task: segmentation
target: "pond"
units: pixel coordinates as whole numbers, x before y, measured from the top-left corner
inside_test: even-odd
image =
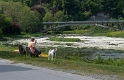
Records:
[[[63,58],[70,56],[82,56],[80,57],[90,59],[92,60],[98,57],[98,55],[99,55],[104,58],[106,59],[111,58],[113,59],[124,58],[124,38],[115,38],[103,36],[86,36],[70,35],[57,35],[57,37],[68,38],[78,38],[82,41],[80,42],[67,42],[51,41],[49,40],[49,36],[35,37],[37,41],[37,47],[41,49],[43,53],[44,52],[46,52],[47,53],[50,48],[56,47],[58,48],[57,55],[59,57],[65,57]],[[30,40],[29,38],[27,39],[22,39],[14,40],[10,43],[12,44],[15,45],[13,44],[18,44],[18,43],[22,44],[27,45],[27,44]]]

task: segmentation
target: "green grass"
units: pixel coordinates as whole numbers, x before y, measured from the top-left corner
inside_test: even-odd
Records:
[[[74,30],[70,31],[63,31],[63,34],[91,34],[91,31],[89,30]]]
[[[86,35],[98,36],[102,36],[115,37],[120,37],[124,38],[124,31],[111,31],[107,30],[109,31],[102,29],[104,30],[77,30],[67,31],[63,31],[63,34],[73,34]]]
[[[6,59],[12,60],[16,62],[15,63],[19,62],[23,62],[24,63],[33,65],[41,67],[45,67],[65,71],[70,71],[70,72],[74,70],[74,72],[71,72],[77,74],[84,75],[84,73],[88,74],[89,75],[95,74],[104,75],[118,75],[117,78],[118,76],[119,80],[121,80],[121,77],[123,80],[124,76],[123,78],[124,74],[124,66],[123,66],[107,65],[103,64],[87,63],[83,61],[79,61],[69,60],[57,58],[57,60],[55,61],[48,61],[47,58],[37,57],[30,58],[29,56],[20,55],[20,54],[13,51],[16,49],[17,49],[17,47],[7,46],[0,46],[0,57]]]
[[[109,32],[107,35],[107,36],[112,37],[123,37],[124,39],[124,31],[118,31],[114,32]]]
[[[39,33],[23,33],[16,35],[18,34],[13,35],[15,34],[8,34],[4,35],[4,39],[6,39],[9,40],[7,39],[17,38],[15,39],[20,38],[26,38],[35,37],[39,37],[43,35],[44,34],[37,32]]]

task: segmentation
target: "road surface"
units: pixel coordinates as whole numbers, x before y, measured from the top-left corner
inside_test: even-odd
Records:
[[[88,76],[82,76],[74,74],[64,72],[60,71],[51,70],[46,68],[34,66],[21,63],[14,63],[14,62],[9,60],[3,59],[0,58],[0,80],[99,80]]]

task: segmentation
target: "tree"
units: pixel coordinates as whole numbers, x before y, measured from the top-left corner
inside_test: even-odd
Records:
[[[56,22],[58,21],[62,22],[60,21],[63,21],[65,16],[64,17],[63,11],[59,11],[55,13],[54,19]]]
[[[2,13],[0,16],[0,31],[1,29],[0,33],[3,34],[3,33],[6,34],[8,32],[4,31],[9,28],[9,25],[10,27],[12,23],[12,19],[9,17],[5,17]]]
[[[120,14],[121,15],[119,16],[124,18],[124,4],[123,6],[124,2],[123,0],[120,0],[117,4],[117,9],[119,9]]]
[[[49,12],[48,11],[45,15],[45,17],[43,19],[44,22],[54,22],[54,20],[53,15]]]
[[[31,10],[29,10],[31,9],[27,6],[22,5],[20,2],[14,2],[11,1],[7,2],[0,2],[0,9],[2,9],[4,15],[8,17],[13,18],[11,19],[17,22],[18,22],[19,26],[21,27],[22,31],[27,32],[35,32],[40,31],[40,27],[42,27],[42,22],[41,22],[39,17],[38,14],[39,16],[38,12]]]
[[[45,15],[46,11],[45,10],[42,6],[38,5],[33,7],[32,6],[31,10],[36,11],[41,15],[40,18],[41,16],[41,20]]]
[[[27,7],[23,8],[21,12],[23,13],[20,13],[18,19],[19,23],[22,28],[23,31],[26,32],[35,32],[40,31],[40,27],[41,23],[40,20],[36,15],[37,12],[31,11],[30,12],[30,8]],[[38,15],[38,14],[37,13],[37,15]]]

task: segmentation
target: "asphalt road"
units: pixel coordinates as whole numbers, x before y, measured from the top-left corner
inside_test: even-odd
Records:
[[[68,73],[65,72],[52,70],[45,68],[33,66],[21,63],[15,63],[12,61],[7,60],[3,59],[0,58],[0,80],[99,80],[88,76],[82,76],[74,74]]]

